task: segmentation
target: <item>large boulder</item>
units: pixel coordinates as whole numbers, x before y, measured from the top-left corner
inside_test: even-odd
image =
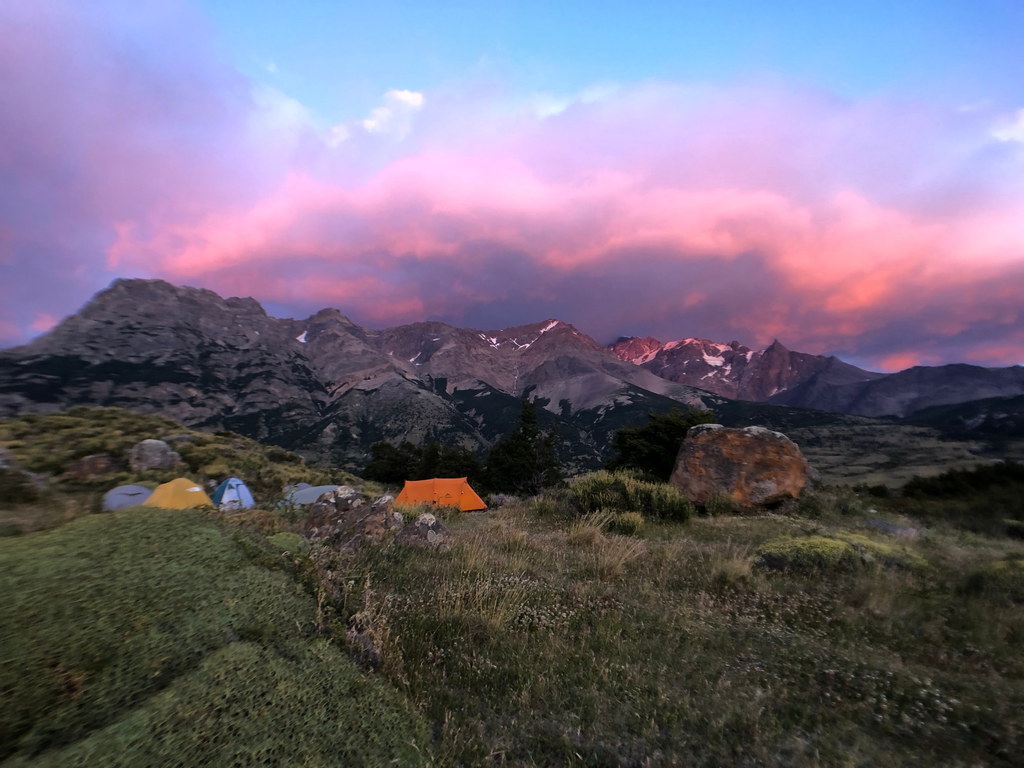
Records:
[[[448,551],[452,545],[452,535],[449,529],[445,526],[432,513],[423,513],[418,516],[415,521],[409,522],[399,531],[394,540],[394,544],[412,546],[439,551]]]
[[[151,439],[145,439],[132,447],[129,451],[129,464],[132,471],[141,472],[153,470],[174,469],[183,463],[179,454],[175,451],[163,440]]]
[[[799,495],[807,483],[810,467],[796,444],[783,434],[759,427],[729,428],[714,423],[691,427],[680,449],[670,483],[697,504],[704,504],[716,497],[728,497],[737,509],[749,509],[776,504]]]
[[[322,495],[312,507],[304,527],[306,538],[326,540],[345,551],[354,551],[366,544],[391,541],[403,525],[403,517],[394,509],[393,496],[383,496],[369,505],[359,492],[345,486]]]

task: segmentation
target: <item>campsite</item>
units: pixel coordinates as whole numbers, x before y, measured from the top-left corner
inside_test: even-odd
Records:
[[[723,765],[1015,764],[1021,748],[1024,704],[1024,561],[1019,540],[996,531],[1022,488],[1014,474],[953,504],[952,489],[969,488],[972,474],[919,486],[913,499],[821,485],[774,511],[740,512],[721,499],[699,507],[666,484],[623,471],[590,473],[531,496],[483,495],[463,478],[433,478],[388,486],[306,465],[281,452],[235,436],[193,435],[172,422],[111,409],[78,409],[71,413],[0,423],[0,438],[20,467],[52,478],[33,501],[0,505],[0,581],[10,598],[0,609],[6,656],[0,683],[11,695],[0,709],[4,766],[188,764],[357,765]],[[114,466],[142,439],[175,443],[176,467],[85,478],[59,472],[95,447],[98,432]],[[979,511],[967,528],[964,507]],[[251,488],[251,509],[239,483]]]

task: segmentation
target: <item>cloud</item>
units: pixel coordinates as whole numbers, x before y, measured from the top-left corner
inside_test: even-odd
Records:
[[[425,99],[423,94],[415,91],[405,90],[389,90],[384,95],[384,103],[371,111],[370,115],[361,121],[363,129],[372,134],[386,134],[401,138],[407,135],[411,129],[413,116],[424,107]]]
[[[381,325],[431,318],[480,327],[500,327],[557,315],[604,341],[621,334],[650,334],[666,339],[693,335],[765,345],[775,338],[798,350],[839,354],[862,364],[885,366],[907,360],[1024,363],[1019,286],[1024,284],[1024,197],[1019,186],[1024,160],[1016,143],[993,134],[993,126],[1013,125],[1018,112],[982,103],[970,110],[887,95],[852,100],[789,82],[739,81],[726,84],[648,83],[604,85],[567,97],[517,93],[492,84],[462,83],[431,91],[391,90],[364,119],[329,127],[288,94],[242,81],[209,50],[181,67],[174,52],[197,22],[185,13],[180,36],[161,36],[158,46],[127,52],[104,37],[121,22],[113,17],[76,39],[41,29],[28,53],[4,60],[16,86],[0,110],[0,167],[16,181],[0,199],[0,270],[5,246],[14,256],[19,327],[27,330],[40,312],[60,316],[116,273],[155,276],[267,301],[295,315],[334,305],[358,321]],[[23,289],[47,269],[62,275],[56,297]],[[63,30],[78,29],[74,4],[60,6]],[[53,102],[37,99],[48,71],[56,77]]]
[[[33,321],[30,326],[32,330],[41,333],[50,330],[59,322],[58,318],[46,313],[39,313]]]

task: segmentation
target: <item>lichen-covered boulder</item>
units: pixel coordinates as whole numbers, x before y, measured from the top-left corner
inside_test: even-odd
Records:
[[[728,497],[734,508],[746,510],[773,505],[800,495],[808,480],[810,466],[796,444],[783,434],[759,427],[729,428],[715,424],[692,426],[682,444],[669,482],[695,503],[704,504],[715,498]]]
[[[417,516],[416,520],[408,523],[399,531],[395,538],[395,544],[413,546],[440,551],[446,551],[451,548],[453,539],[452,533],[436,516],[430,513],[424,513]]]
[[[343,486],[320,497],[311,510],[304,527],[306,538],[325,540],[345,551],[355,551],[366,544],[389,542],[401,528],[404,521],[400,513],[395,510],[392,495],[384,496],[369,504],[363,496],[353,489]]]
[[[129,464],[132,471],[139,472],[154,470],[172,469],[179,466],[183,463],[179,454],[175,451],[164,440],[146,439],[133,446],[128,452]]]

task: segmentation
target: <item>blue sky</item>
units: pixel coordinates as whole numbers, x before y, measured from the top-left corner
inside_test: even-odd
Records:
[[[500,78],[525,91],[575,92],[596,83],[652,79],[714,82],[739,78],[791,77],[851,97],[878,91],[900,90],[971,104],[990,99],[1024,101],[1024,4],[1015,0],[906,0],[731,2],[451,2],[298,2],[204,0],[200,6],[208,13],[235,65],[253,79],[273,82],[330,121],[361,115],[389,88],[425,90],[451,81]]]

